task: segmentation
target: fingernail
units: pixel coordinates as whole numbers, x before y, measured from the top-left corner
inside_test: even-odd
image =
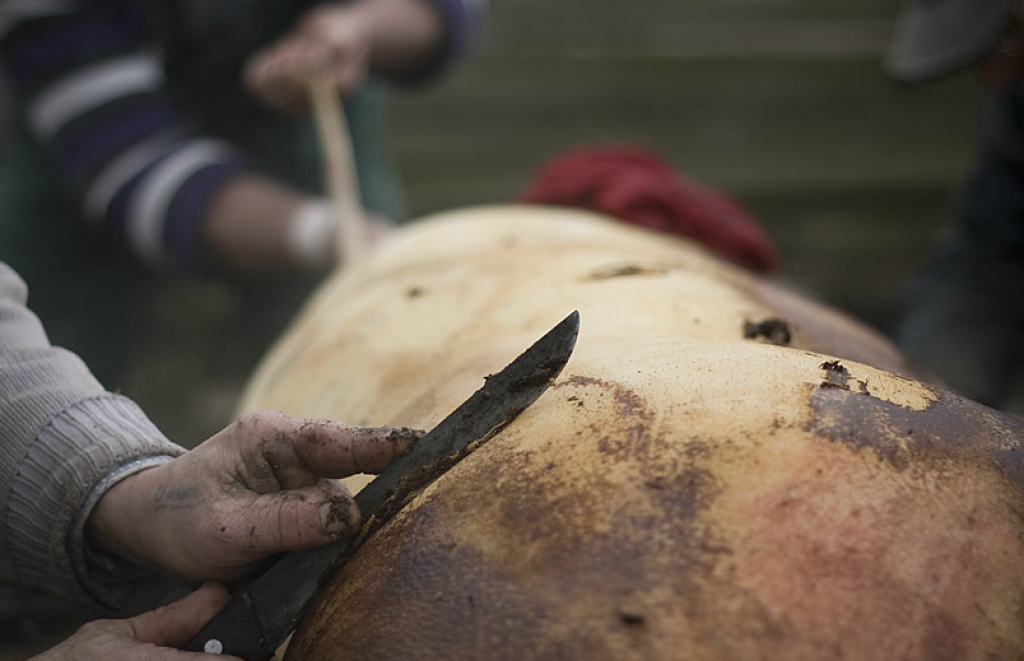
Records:
[[[333,538],[338,538],[351,536],[357,531],[360,520],[358,509],[352,500],[340,497],[335,497],[320,507],[320,517],[323,530]]]

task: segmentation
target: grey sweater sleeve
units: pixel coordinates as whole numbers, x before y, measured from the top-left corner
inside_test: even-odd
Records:
[[[0,579],[53,593],[69,600],[113,610],[133,609],[138,593],[137,573],[115,559],[89,554],[83,540],[84,521],[93,505],[116,481],[185,451],[167,440],[130,399],[106,392],[77,356],[50,345],[38,319],[26,307],[27,287],[11,269],[0,262],[0,488]]]

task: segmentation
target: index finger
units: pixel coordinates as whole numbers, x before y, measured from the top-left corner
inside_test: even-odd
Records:
[[[378,474],[394,460],[408,451],[424,432],[407,428],[375,427],[371,428],[352,426],[329,420],[304,420],[292,439],[292,447],[300,461],[311,471],[322,477],[339,478],[361,473]]]

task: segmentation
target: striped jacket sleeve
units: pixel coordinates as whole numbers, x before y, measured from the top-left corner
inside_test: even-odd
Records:
[[[134,21],[99,0],[0,0],[0,53],[32,136],[41,145],[65,194],[80,207],[87,222],[104,227],[152,267],[194,272],[204,266],[200,224],[214,195],[228,178],[253,167],[242,154],[221,140],[203,135],[178,114],[165,85],[163,65],[158,49],[147,41]],[[435,56],[417,73],[416,80],[426,80],[463,55],[480,29],[487,0],[424,0],[436,6],[445,24],[445,40]]]
[[[247,167],[242,157],[227,144],[200,134],[179,116],[165,88],[163,68],[158,51],[140,38],[140,32],[127,18],[86,3],[67,0],[0,0],[0,53],[32,137],[41,145],[65,194],[82,208],[82,216],[90,223],[103,225],[150,265],[196,271],[202,264],[199,221],[213,194],[226,179]]]

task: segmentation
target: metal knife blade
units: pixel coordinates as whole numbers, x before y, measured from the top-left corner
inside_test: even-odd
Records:
[[[354,497],[364,517],[364,525],[355,539],[285,555],[243,590],[182,649],[232,655],[251,661],[264,661],[270,658],[291,632],[325,583],[360,545],[394,515],[416,494],[478,446],[493,436],[538,398],[562,370],[574,348],[579,326],[579,312],[573,312],[501,371],[486,378],[484,385],[415,444],[411,451],[394,462]]]

